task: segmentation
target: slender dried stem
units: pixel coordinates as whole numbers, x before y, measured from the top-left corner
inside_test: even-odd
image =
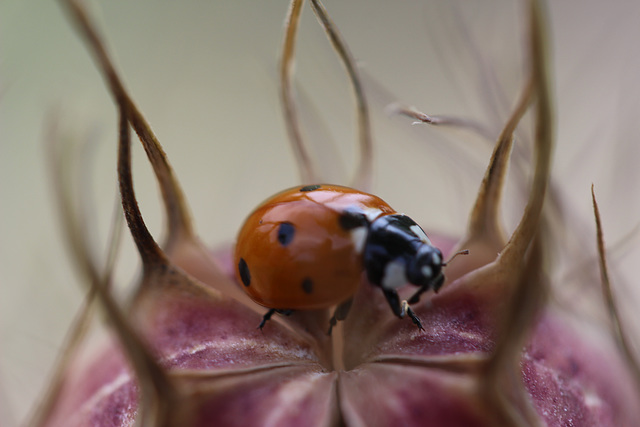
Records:
[[[302,182],[307,184],[314,183],[317,177],[313,163],[305,146],[295,105],[293,86],[292,81],[295,62],[295,45],[299,21],[304,0],[291,0],[285,21],[285,37],[283,43],[282,57],[280,63],[280,80],[281,98],[285,120],[286,127],[292,147],[293,152],[298,164],[300,177]]]
[[[182,237],[193,237],[193,230],[189,212],[184,197],[182,189],[176,179],[172,168],[160,144],[148,123],[128,94],[116,70],[103,42],[96,29],[96,25],[92,22],[80,0],[61,0],[62,4],[69,12],[73,22],[79,30],[88,46],[90,52],[94,57],[115,101],[124,112],[141,141],[158,180],[162,194],[166,213],[168,230],[167,245],[171,245],[175,241]]]
[[[545,38],[546,30],[542,15],[542,6],[536,1],[531,0],[530,26],[531,30],[530,39],[531,62],[536,98],[535,111],[536,117],[535,140],[535,166],[533,180],[528,202],[520,222],[510,239],[500,257],[499,262],[506,266],[516,264],[522,261],[525,253],[538,229],[546,192],[549,180],[551,164],[551,156],[553,145],[553,122],[550,87],[548,75],[548,63],[549,57],[546,51],[546,42]]]
[[[592,184],[591,189],[594,214],[596,224],[598,253],[603,296],[611,323],[612,332],[631,370],[638,388],[640,386],[640,361],[636,359],[624,329],[611,287],[606,257],[606,251],[600,214],[594,190],[594,186]]]
[[[145,224],[139,209],[133,186],[133,182],[131,170],[131,159],[130,146],[127,144],[129,140],[129,123],[123,110],[122,112],[124,123],[120,123],[120,145],[118,153],[118,176],[122,205],[126,221],[143,262],[143,270],[146,277],[154,270],[169,265],[169,261],[152,236]]]
[[[158,364],[155,359],[106,289],[97,286],[98,296],[136,373],[141,389],[141,400],[139,404],[142,413],[139,419],[139,425],[158,426],[170,425],[169,416],[173,408],[177,392],[166,373]],[[120,110],[120,131],[118,157],[118,170],[124,213],[135,242],[142,257],[145,275],[157,272],[161,262],[164,267],[170,264],[164,254],[152,238],[142,219],[135,197],[131,173],[131,155],[129,122],[124,111]]]
[[[352,86],[353,92],[356,102],[356,113],[358,125],[360,159],[352,182],[353,187],[367,190],[371,187],[373,159],[373,154],[370,119],[368,106],[356,63],[346,44],[335,25],[330,18],[323,4],[318,0],[311,0],[312,7],[322,26],[330,40],[333,47],[340,58],[345,68]]]

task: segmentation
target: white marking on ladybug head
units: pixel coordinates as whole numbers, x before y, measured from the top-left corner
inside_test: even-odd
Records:
[[[421,241],[426,244],[431,245],[431,243],[429,239],[426,234],[419,225],[413,225],[409,228],[414,234],[418,236]]]
[[[421,272],[424,277],[429,277],[427,278],[433,277],[433,270],[430,266],[426,266],[426,265],[421,267]]]
[[[354,246],[355,251],[359,254],[363,253],[363,249],[366,241],[368,229],[364,226],[358,227],[351,230],[350,233],[351,239]]]
[[[404,263],[397,261],[389,262],[385,268],[384,276],[381,282],[383,288],[388,289],[397,289],[403,286],[408,283],[406,272],[406,268]]]
[[[442,263],[441,257],[436,253],[435,252],[432,256],[433,263],[437,265],[441,265]]]

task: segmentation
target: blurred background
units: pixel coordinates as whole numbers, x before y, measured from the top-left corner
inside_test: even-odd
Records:
[[[31,410],[49,376],[65,334],[82,299],[83,289],[65,248],[55,206],[46,145],[54,125],[69,139],[78,141],[67,162],[77,180],[90,221],[90,232],[97,257],[102,255],[116,201],[116,114],[111,99],[83,44],[57,2],[50,0],[5,0],[0,3],[0,425],[17,425]],[[231,243],[241,222],[257,203],[277,191],[300,183],[285,131],[278,96],[277,66],[287,1],[260,2],[241,0],[222,2],[147,0],[90,2],[89,6],[132,95],[162,142],[188,198],[199,236],[212,247]],[[511,1],[449,2],[326,0],[325,4],[360,65],[371,106],[374,129],[375,158],[373,191],[397,209],[419,220],[427,230],[456,236],[463,232],[468,213],[491,151],[491,142],[467,131],[411,125],[410,119],[386,115],[385,108],[392,101],[414,106],[428,113],[462,116],[482,124],[490,135],[497,135],[518,93],[526,60],[523,8]],[[576,278],[577,266],[595,265],[595,242],[589,188],[595,182],[611,258],[613,277],[625,315],[633,322],[639,297],[635,268],[640,260],[637,226],[640,218],[639,172],[640,50],[640,4],[629,0],[608,2],[573,0],[551,3],[549,10],[558,135],[554,164],[554,184],[571,225],[566,238],[583,246],[567,245],[554,276],[560,287]],[[353,103],[343,70],[308,5],[303,13],[298,46],[297,86],[304,131],[326,181],[349,184],[357,158]],[[144,218],[157,237],[162,234],[163,217],[156,186],[142,149],[134,148],[134,179]],[[505,197],[505,222],[513,229],[521,213],[526,182],[515,170]],[[116,280],[123,294],[134,279],[139,261],[127,234],[123,242]],[[85,140],[91,149],[79,149]]]

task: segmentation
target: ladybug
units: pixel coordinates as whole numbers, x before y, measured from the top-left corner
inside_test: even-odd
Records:
[[[440,250],[433,246],[422,228],[408,216],[396,212],[380,198],[351,188],[333,185],[309,185],[285,190],[264,202],[247,218],[239,233],[235,250],[236,275],[246,293],[257,303],[269,309],[259,326],[260,330],[275,312],[289,315],[292,311],[328,308],[338,305],[330,323],[329,334],[337,321],[345,319],[364,270],[370,283],[380,287],[394,314],[401,319],[408,315],[422,331],[422,324],[409,305],[418,302],[421,294],[431,289],[438,291],[445,279],[441,268],[445,265]],[[418,287],[417,292],[406,301],[400,300],[397,289],[408,283]]]

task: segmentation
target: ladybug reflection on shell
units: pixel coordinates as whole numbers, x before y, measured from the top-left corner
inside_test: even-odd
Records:
[[[394,314],[402,319],[407,314],[421,330],[422,324],[409,305],[418,301],[421,294],[431,289],[437,291],[444,282],[442,253],[432,245],[424,231],[410,218],[396,212],[380,198],[351,188],[332,185],[310,185],[290,189],[276,195],[264,202],[248,217],[239,233],[235,251],[236,275],[246,293],[257,303],[270,309],[264,316],[259,328],[275,313],[289,314],[293,311],[327,308],[338,305],[331,319],[329,333],[337,321],[345,318],[364,271],[370,283],[380,287]],[[406,301],[401,301],[396,289],[408,283],[418,286],[416,293]]]

